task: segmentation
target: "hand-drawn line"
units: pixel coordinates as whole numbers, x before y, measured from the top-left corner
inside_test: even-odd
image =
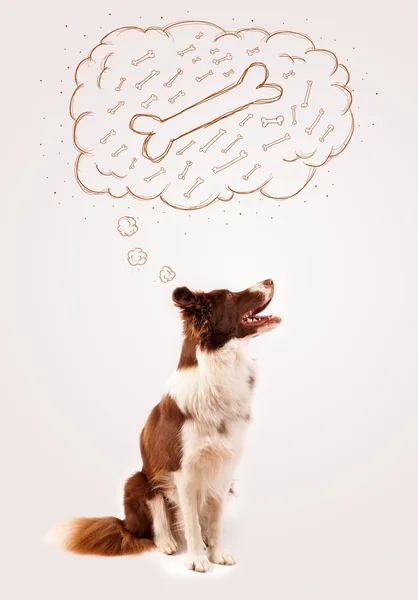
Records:
[[[147,135],[143,144],[143,155],[154,162],[160,162],[168,153],[173,143],[177,140],[194,131],[211,125],[231,115],[247,108],[252,104],[262,104],[274,102],[280,99],[282,94],[282,87],[276,84],[266,84],[269,74],[266,65],[262,63],[252,63],[243,73],[237,83],[220,90],[204,99],[176,114],[163,120],[155,115],[134,115],[130,123],[130,128],[137,133]],[[208,122],[207,115],[207,108],[212,110],[213,118]]]
[[[251,113],[249,113],[239,124],[240,127],[244,127],[247,121],[254,117],[255,116]]]
[[[158,98],[156,95],[152,94],[151,94],[149,98],[145,101],[141,103],[141,105],[144,109],[148,109],[152,102],[156,101]]]
[[[138,227],[136,221],[133,217],[127,216],[123,216],[118,220],[118,224],[117,229],[120,234],[125,237],[129,237],[133,235],[138,231]]]
[[[279,116],[271,118],[263,117],[261,119],[262,127],[264,128],[272,124],[276,124],[280,126],[282,126],[282,125],[284,121],[284,117],[280,114]]]
[[[188,149],[197,142],[193,141],[195,140],[191,140],[185,147],[175,153],[178,155],[182,155]]]
[[[141,90],[147,82],[148,82],[154,77],[158,76],[160,73],[160,71],[156,70],[152,70],[150,74],[141,81],[135,84],[136,89]]]
[[[239,140],[243,139],[243,136],[239,134],[238,134],[235,140],[232,141],[228,146],[221,150],[222,153],[226,154]]]
[[[116,88],[115,86],[115,91],[121,91],[121,89],[123,85],[126,80],[126,78],[125,77],[121,77],[120,80],[120,82]]]
[[[127,150],[129,148],[124,144],[122,144],[119,149],[118,149],[110,155],[113,157],[117,157],[123,152]]]
[[[183,50],[177,52],[178,55],[183,57],[186,53],[191,52],[196,50],[195,46],[192,43],[191,45]]]
[[[167,171],[163,168],[165,167],[161,167],[158,172],[157,172],[150,176],[142,178],[145,180],[143,181],[146,181],[148,183],[155,178],[162,174],[166,172]]]
[[[211,70],[210,69],[207,73],[199,77],[200,76],[196,77],[195,76],[195,80],[200,83],[202,81],[206,78],[213,75],[213,71]]]
[[[230,60],[234,57],[229,53],[227,53],[223,58],[219,59],[213,59],[212,61],[215,65],[219,65],[221,63],[226,60]]]
[[[227,131],[223,129],[219,129],[218,133],[206,143],[203,147],[199,148],[199,152],[206,153],[208,149],[220,139],[226,132]]]
[[[184,197],[189,198],[191,197],[191,195],[196,188],[204,182],[203,178],[197,177],[195,182],[191,188],[185,193],[184,192]]]
[[[264,151],[266,151],[271,147],[275,145],[279,144],[287,140],[291,139],[291,138],[290,134],[286,133],[284,136],[271,142],[267,144],[263,144],[262,147]]]
[[[104,137],[100,139],[100,143],[102,144],[106,144],[109,137],[116,135],[116,131],[113,129],[111,129]]]
[[[186,160],[186,164],[182,172],[178,175],[178,179],[183,180],[184,180],[187,173],[191,165],[192,167],[193,163],[194,162]]]
[[[132,60],[131,63],[133,66],[137,66],[144,61],[150,59],[154,58],[155,56],[154,52],[152,50],[148,50],[148,51],[146,54],[139,58],[135,60]]]
[[[307,80],[307,87],[304,100],[302,104],[301,105],[302,108],[306,108],[308,105],[310,95],[313,82],[312,80]]]
[[[231,69],[228,71],[223,73],[223,76],[228,77],[232,74],[233,74],[236,72],[232,69]]]
[[[284,73],[283,72],[283,76],[286,80],[287,79],[292,76],[294,76],[297,74],[292,70],[288,71],[290,72]]]
[[[319,142],[323,143],[324,142],[326,137],[334,130],[334,126],[332,125],[328,125],[327,129],[323,135],[319,138]]]
[[[147,261],[148,257],[147,253],[140,248],[134,248],[128,252],[127,258],[128,262],[131,266],[143,266]]]
[[[249,56],[251,56],[256,53],[259,53],[260,50],[259,47],[255,47],[255,48],[251,50],[252,49],[247,49],[246,52]]]
[[[247,181],[256,170],[262,166],[258,163],[256,163],[250,171],[246,174],[242,176],[242,180],[243,179]]]
[[[129,167],[130,171],[131,170],[135,168],[136,161],[137,163],[137,158],[135,157],[133,157],[132,161]]]
[[[313,131],[318,124],[322,117],[325,113],[323,109],[321,108],[319,111],[318,115],[314,121],[311,126],[305,128],[305,132],[309,135],[311,135]]]
[[[293,105],[291,106],[292,114],[292,125],[297,125],[296,114],[297,105]]]
[[[219,167],[216,166],[212,168],[212,171],[216,174],[244,159],[248,156],[247,152],[243,150],[243,151],[240,152],[238,156],[227,163]]]
[[[160,271],[159,276],[160,280],[164,283],[167,283],[172,281],[176,276],[176,274],[171,267],[167,266],[163,266]]]
[[[172,104],[180,97],[184,96],[187,94],[182,90],[181,90],[178,92],[172,97],[168,99],[168,102]]]
[[[119,101],[116,106],[107,110],[108,113],[114,115],[119,108],[123,106],[124,106],[125,102],[123,101]]]
[[[171,88],[171,87],[173,83],[177,78],[178,77],[183,74],[183,70],[181,69],[177,69],[177,71],[175,75],[168,81],[162,84],[165,87]]]

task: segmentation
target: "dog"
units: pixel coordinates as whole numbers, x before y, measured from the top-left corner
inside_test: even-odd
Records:
[[[186,566],[193,571],[207,572],[211,563],[226,565],[236,564],[233,555],[224,549],[222,537],[223,512],[232,484],[234,470],[243,448],[244,436],[251,419],[251,404],[256,375],[255,363],[248,353],[248,346],[251,339],[277,327],[281,320],[277,315],[261,315],[274,296],[274,282],[268,279],[236,294],[224,289],[207,293],[192,291],[186,287],[177,287],[173,293],[173,302],[180,311],[184,329],[184,338],[178,366],[168,383],[165,395],[150,413],[140,437],[140,447],[143,463],[142,470],[128,479],[124,492],[125,520],[112,517],[75,519],[60,526],[53,534],[54,541],[64,549],[75,553],[108,556],[137,554],[156,548],[166,554],[174,554],[184,539],[187,546]]]

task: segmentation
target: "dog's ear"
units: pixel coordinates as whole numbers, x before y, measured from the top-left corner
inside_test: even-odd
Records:
[[[184,287],[179,287],[174,290],[172,296],[173,301],[175,305],[179,308],[184,309],[192,308],[198,303],[198,298],[197,294],[188,289],[187,287],[183,286]]]

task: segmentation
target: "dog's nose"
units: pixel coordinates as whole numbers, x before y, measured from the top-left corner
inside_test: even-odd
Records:
[[[267,279],[262,282],[266,287],[273,287],[274,285],[273,280],[271,279]]]

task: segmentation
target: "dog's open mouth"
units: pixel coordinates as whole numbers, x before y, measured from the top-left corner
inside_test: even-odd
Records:
[[[263,315],[259,314],[267,308],[270,303],[272,298],[266,302],[266,303],[259,307],[245,313],[241,320],[244,325],[250,327],[259,326],[272,323],[280,323],[281,319],[275,315]]]

